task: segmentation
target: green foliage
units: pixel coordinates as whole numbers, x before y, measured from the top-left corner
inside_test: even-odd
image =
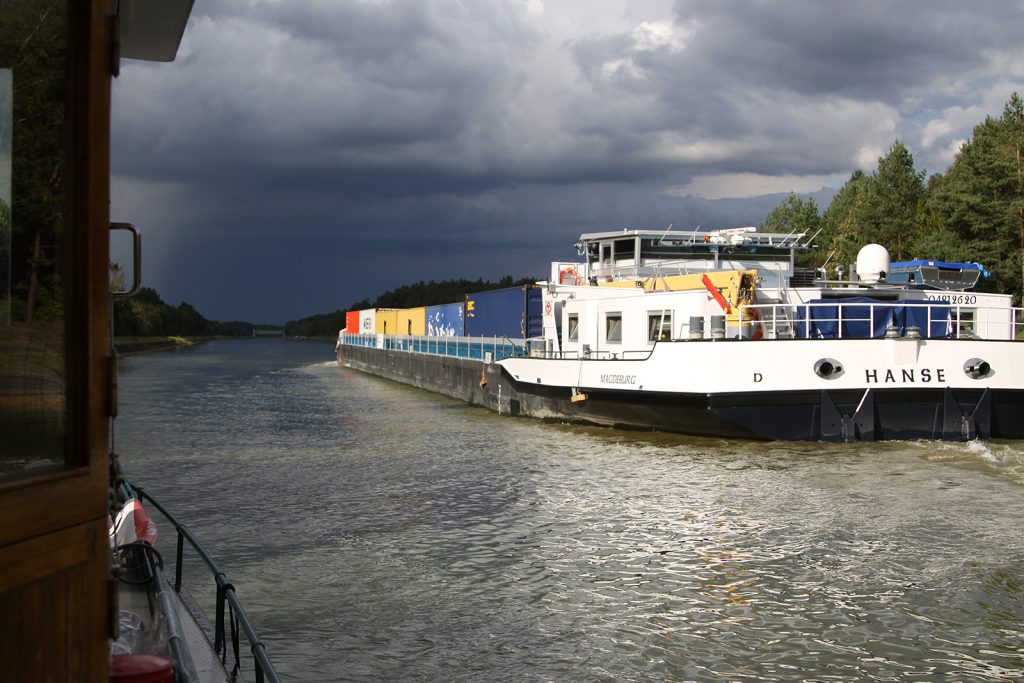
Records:
[[[52,320],[62,316],[63,288],[56,258],[63,234],[65,198],[64,168],[65,114],[67,95],[66,3],[56,0],[9,0],[0,4],[0,65],[12,68],[13,78],[11,274],[12,290],[12,318],[28,320],[38,317]]]
[[[820,228],[821,220],[817,205],[813,198],[805,200],[798,197],[795,193],[791,193],[786,200],[770,212],[762,224],[761,229],[766,232],[785,233],[805,233],[810,237]]]
[[[869,195],[863,209],[861,231],[867,242],[882,244],[888,248],[893,259],[899,261],[908,258],[908,246],[919,227],[919,210],[924,198],[924,171],[915,170],[913,157],[906,146],[898,139],[887,154],[879,159],[879,165],[868,188]]]
[[[819,243],[831,269],[855,261],[857,253],[862,246],[871,243],[881,244],[889,250],[893,260],[903,260],[910,257],[910,246],[918,232],[921,222],[920,212],[925,195],[924,172],[915,170],[913,158],[907,147],[897,139],[886,155],[880,158],[877,171],[869,176],[857,170],[835,197],[823,217],[823,229]]]
[[[337,310],[333,312],[315,315],[295,321],[290,321],[284,325],[284,333],[286,337],[328,337],[333,338],[337,336],[339,330],[345,327],[345,317],[344,312]]]
[[[153,288],[144,287],[133,298],[115,300],[113,308],[115,337],[163,337],[170,336],[193,337],[216,336],[237,336],[252,337],[254,329],[281,329],[266,325],[257,326],[245,321],[221,322],[207,320],[191,305],[183,301],[177,306],[172,306],[164,302]]]
[[[817,205],[813,198],[802,199],[792,192],[785,200],[771,211],[760,226],[761,230],[765,232],[787,234],[805,234],[807,239],[814,237],[821,230],[822,220]]]
[[[833,198],[829,206],[821,217],[821,229],[814,241],[815,248],[801,259],[801,266],[824,266],[828,268],[830,276],[835,277],[837,266],[849,263],[855,256],[857,251],[863,244],[858,228],[858,217],[862,212],[871,178],[861,171],[857,169]]]
[[[959,253],[966,252],[987,265],[993,273],[992,286],[998,291],[1011,292],[1019,302],[1024,281],[1024,168],[1021,161],[1024,150],[1024,100],[1015,92],[1006,105],[1001,118],[988,117],[974,129],[972,138],[962,147],[945,175],[934,182],[934,191],[929,198],[929,208],[944,225],[946,239],[943,243],[952,252],[955,244],[960,243]]]
[[[496,282],[480,280],[455,279],[438,282],[433,280],[426,282],[420,281],[416,283],[402,286],[379,295],[376,300],[368,305],[362,305],[365,301],[355,302],[346,310],[362,310],[368,308],[412,308],[424,306],[437,305],[463,301],[467,294],[528,284],[531,284],[537,280],[530,278],[522,278],[515,280],[508,274]]]
[[[980,261],[996,274],[990,286],[998,291],[1020,293],[1024,283],[1024,169],[1024,101],[1014,93],[999,120],[991,117],[974,129],[974,137],[964,145],[945,176],[935,174],[925,183],[925,171],[915,169],[911,152],[897,139],[871,176],[856,170],[835,196],[821,219],[821,231],[804,265],[825,265],[833,278],[838,268],[854,262],[859,249],[870,242],[885,245],[894,261],[925,258],[955,261]],[[792,195],[766,218],[764,227],[777,231],[795,222],[802,211],[812,218],[801,201]]]

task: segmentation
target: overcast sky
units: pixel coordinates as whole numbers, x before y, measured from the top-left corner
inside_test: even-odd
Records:
[[[276,323],[338,308],[412,281],[457,277],[546,276],[550,260],[571,257],[578,233],[630,227],[686,229],[758,224],[779,198],[762,195],[839,188],[854,170],[874,171],[878,157],[900,138],[928,173],[944,171],[961,143],[986,115],[999,116],[1012,91],[1024,92],[1024,1],[902,0],[844,2],[811,0],[197,0],[176,63],[125,62],[114,86],[112,219],[137,223],[144,236],[144,282],[173,304],[186,299],[211,319]]]

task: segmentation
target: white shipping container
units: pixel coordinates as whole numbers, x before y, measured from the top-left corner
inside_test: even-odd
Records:
[[[359,334],[375,334],[376,330],[376,309],[366,309],[359,312],[360,329],[358,331]]]

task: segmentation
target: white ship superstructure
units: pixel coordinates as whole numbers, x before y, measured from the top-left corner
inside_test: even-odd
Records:
[[[658,429],[695,434],[777,439],[830,440],[1020,438],[1024,433],[1024,346],[1015,341],[1024,317],[1008,295],[976,291],[981,266],[924,261],[892,264],[884,247],[868,244],[853,263],[829,280],[823,270],[797,267],[797,254],[810,248],[805,234],[762,234],[752,227],[700,232],[632,230],[583,234],[577,244],[579,261],[552,263],[549,280],[540,283],[540,334],[511,345],[512,352],[479,357],[499,370],[501,395],[494,399],[485,391],[478,402],[517,414],[626,427]],[[425,347],[409,340],[402,347],[416,354]]]

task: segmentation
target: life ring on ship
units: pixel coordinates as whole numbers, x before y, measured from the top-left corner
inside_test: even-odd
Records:
[[[571,278],[572,284],[578,286],[582,284],[582,279],[574,267],[568,267],[561,270],[559,274],[559,284],[570,284],[566,282],[567,278]]]

